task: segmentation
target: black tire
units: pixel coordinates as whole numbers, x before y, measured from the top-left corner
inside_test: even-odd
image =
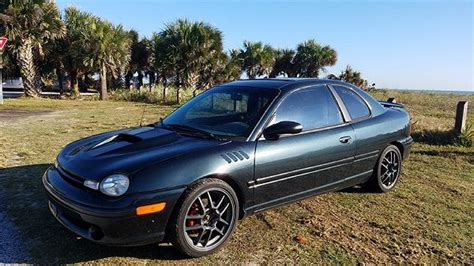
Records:
[[[170,221],[169,230],[171,241],[178,250],[185,255],[191,257],[201,257],[215,252],[225,244],[234,230],[238,218],[239,208],[238,198],[232,187],[222,180],[210,178],[206,178],[198,181],[189,187],[179,202]]]
[[[402,161],[402,157],[400,152],[398,148],[394,145],[388,145],[383,151],[380,155],[378,160],[374,168],[374,171],[368,185],[374,190],[378,192],[387,192],[393,190],[400,178],[401,172]]]

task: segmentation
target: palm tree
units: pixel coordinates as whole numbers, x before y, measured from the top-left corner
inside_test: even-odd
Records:
[[[280,75],[285,75],[288,77],[296,77],[297,73],[296,65],[294,63],[294,59],[296,52],[292,49],[279,49],[275,51],[275,62],[272,69],[272,72],[270,73],[270,77],[276,77]]]
[[[96,19],[92,31],[92,39],[90,40],[94,45],[92,54],[90,56],[86,61],[86,65],[93,66],[97,69],[99,69],[100,83],[101,81],[100,92],[100,96],[101,100],[106,100],[108,97],[107,88],[107,73],[109,72],[114,77],[115,77],[124,72],[130,60],[130,40],[128,32],[125,31],[121,25],[116,26],[107,21]]]
[[[298,45],[296,54],[294,58],[294,63],[296,66],[298,76],[303,77],[318,77],[321,71],[325,71],[325,67],[335,65],[337,59],[337,55],[336,51],[329,46],[322,46],[312,39],[301,43]]]
[[[155,59],[157,64],[161,64],[167,68],[166,74],[171,74],[171,76],[167,75],[166,80],[173,80],[175,84],[177,91],[176,101],[179,102],[179,92],[182,86],[191,87],[195,93],[200,83],[200,73],[211,71],[216,67],[224,65],[218,62],[223,53],[222,34],[219,30],[209,25],[202,22],[191,22],[187,20],[179,20],[171,24],[166,25],[165,29],[155,37]]]
[[[261,42],[253,42],[245,41],[243,49],[242,48],[240,52],[240,56],[243,60],[242,65],[244,71],[246,72],[249,79],[254,79],[259,76],[269,75],[272,69],[274,62],[274,52],[273,48],[269,45],[265,45]]]
[[[357,86],[365,89],[367,86],[367,80],[366,80],[361,77],[361,73],[358,71],[353,70],[351,66],[347,65],[345,69],[342,71],[338,77],[339,79],[353,84]]]
[[[131,54],[129,66],[125,78],[125,82],[126,88],[130,88],[130,80],[133,76],[134,73],[138,72],[138,85],[139,87],[143,86],[143,78],[145,73],[148,69],[149,58],[151,55],[151,47],[149,47],[149,41],[145,38],[140,40],[137,32],[132,29],[129,33],[129,37],[131,41]]]
[[[226,82],[239,79],[242,73],[242,70],[243,60],[240,56],[240,51],[237,49],[231,49],[229,52],[227,62],[224,71],[224,76],[222,81],[220,82]]]
[[[68,7],[65,11],[64,19],[66,27],[66,34],[64,38],[58,42],[58,47],[61,51],[62,55],[62,64],[70,76],[72,93],[75,97],[79,95],[79,77],[94,70],[91,66],[86,64],[87,59],[93,51],[92,32],[98,18],[89,13],[81,11],[74,7]]]
[[[152,39],[147,38],[143,38],[141,42],[143,43],[143,47],[145,48],[146,52],[146,57],[147,59],[142,66],[145,76],[147,76],[149,80],[149,86],[150,92],[156,81],[155,57],[154,50],[154,44]]]
[[[42,84],[35,61],[38,57],[43,55],[43,46],[47,43],[60,38],[65,34],[65,27],[60,17],[59,11],[54,3],[47,1],[42,1],[36,0],[34,1],[13,1],[4,12],[0,14],[0,18],[4,23],[6,33],[12,42],[23,81],[25,95],[35,97],[39,96],[42,88]]]
[[[160,34],[154,33],[151,39],[153,46],[153,60],[154,58],[153,67],[157,73],[157,77],[159,81],[163,86],[162,99],[164,102],[166,99],[166,94],[168,86],[169,80],[173,77],[174,69],[174,62],[172,62],[172,58],[168,56],[167,52],[167,48],[165,42],[160,36]]]

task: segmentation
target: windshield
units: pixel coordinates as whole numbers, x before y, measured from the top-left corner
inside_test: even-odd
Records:
[[[163,126],[184,126],[188,128],[195,128],[196,130],[203,131],[216,135],[236,139],[246,139],[272,101],[278,95],[278,90],[274,89],[269,89],[245,87],[236,87],[226,86],[224,87],[217,87],[207,91],[193,98],[162,121]]]

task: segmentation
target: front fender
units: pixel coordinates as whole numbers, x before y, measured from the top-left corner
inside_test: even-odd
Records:
[[[233,186],[237,186],[246,202],[254,197],[248,187],[248,182],[253,180],[254,176],[254,160],[255,142],[231,142],[231,143],[215,148],[183,155],[164,161],[150,165],[135,173],[131,177],[129,193],[140,192],[147,192],[173,189],[188,186],[199,179],[212,176],[219,177],[225,177],[224,180],[231,180]]]

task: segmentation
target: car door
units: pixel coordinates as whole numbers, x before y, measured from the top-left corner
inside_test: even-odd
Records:
[[[284,121],[291,121],[300,123],[303,127],[303,131],[299,134],[282,136],[277,140],[268,140],[262,137],[257,141],[255,157],[255,179],[252,185],[255,197],[256,209],[267,207],[311,194],[321,190],[328,189],[343,178],[352,175],[351,166],[355,152],[355,146],[353,141],[355,137],[351,125],[345,122],[333,94],[324,84],[313,87],[297,90],[282,99],[269,125]]]
[[[342,101],[346,110],[350,117],[352,126],[356,137],[355,143],[356,147],[356,151],[353,169],[356,174],[370,174],[378,158],[379,154],[386,144],[387,140],[380,133],[378,129],[378,125],[371,116],[371,111],[368,104],[366,102],[355,90],[349,87],[341,85],[330,85],[334,90]]]

